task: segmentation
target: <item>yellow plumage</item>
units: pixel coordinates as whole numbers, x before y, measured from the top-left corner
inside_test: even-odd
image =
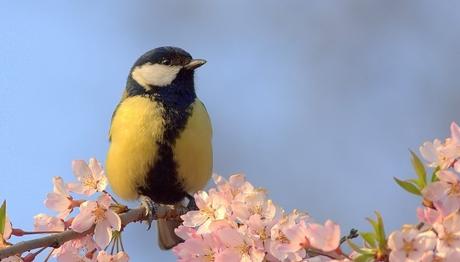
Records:
[[[127,98],[121,102],[114,115],[110,131],[111,143],[108,152],[106,162],[106,167],[108,178],[112,187],[113,191],[123,199],[132,200],[138,198],[137,186],[144,184],[146,178],[147,170],[155,159],[158,147],[155,141],[162,140],[164,121],[161,115],[162,108],[158,103],[154,103],[148,98],[140,96],[136,96]]]
[[[178,164],[178,170],[179,180],[184,182],[183,183],[186,192],[193,193],[204,188],[210,178],[212,171],[212,149],[211,144],[212,128],[208,114],[202,102],[196,99],[192,106],[192,112],[190,117],[188,120],[185,128],[177,140],[173,149],[175,159]]]
[[[157,156],[158,146],[156,142],[163,140],[164,121],[161,115],[163,109],[160,104],[146,97],[139,96],[125,98],[120,104],[113,118],[110,131],[111,143],[108,153],[106,163],[107,174],[113,191],[123,199],[132,200],[138,197],[137,187],[144,185],[148,171]],[[212,172],[212,152],[211,143],[212,129],[208,114],[201,101],[197,99],[192,105],[192,112],[186,124],[185,128],[179,135],[173,147],[174,158],[178,166],[179,180],[187,192],[192,193],[203,188],[209,179]]]

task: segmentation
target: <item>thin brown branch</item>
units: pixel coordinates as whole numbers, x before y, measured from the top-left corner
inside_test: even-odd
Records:
[[[76,232],[72,230],[67,230],[63,232],[54,234],[44,237],[20,242],[6,248],[0,250],[0,259],[2,259],[14,255],[19,254],[39,248],[48,247],[56,248],[70,240],[80,238],[93,232],[95,228],[92,228],[87,231],[82,233]],[[168,206],[161,206],[156,214],[153,215],[154,220],[159,218],[170,219],[176,219],[190,210],[184,207],[173,208]],[[142,221],[146,220],[145,211],[145,207],[138,207],[140,208],[131,209],[124,213],[120,214],[121,221],[123,227],[133,222]]]
[[[338,259],[336,260],[348,258],[344,255],[340,253],[342,252],[337,252],[337,250],[328,252],[323,251],[318,249],[312,248],[308,248],[307,251],[308,254],[312,256],[324,256],[333,259]]]

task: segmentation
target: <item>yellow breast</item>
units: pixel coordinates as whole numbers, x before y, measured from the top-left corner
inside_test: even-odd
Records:
[[[197,99],[192,105],[192,112],[188,120],[185,128],[177,139],[173,147],[174,157],[178,167],[179,182],[181,181],[185,191],[189,193],[193,193],[204,188],[211,176],[212,172],[212,160],[213,162],[211,141],[212,139],[212,129],[210,120],[207,112],[202,102]]]
[[[136,96],[124,99],[118,107],[113,119],[110,131],[111,141],[106,162],[106,169],[108,178],[113,191],[123,199],[132,200],[138,198],[138,188],[146,184],[147,177],[158,156],[158,148],[157,141],[162,141],[165,128],[165,123],[162,115],[164,110],[161,105],[145,97]],[[205,187],[212,174],[212,129],[209,117],[206,110],[200,100],[196,99],[192,106],[191,113],[184,128],[171,146],[177,167],[178,180],[186,192],[193,193]]]
[[[106,161],[106,169],[108,178],[113,191],[123,199],[131,200],[138,197],[137,186],[144,184],[147,172],[157,157],[157,146],[156,141],[162,139],[164,128],[164,122],[161,116],[163,108],[158,104],[145,97],[136,96],[124,99],[118,107],[116,113],[113,118],[110,131],[111,141]]]

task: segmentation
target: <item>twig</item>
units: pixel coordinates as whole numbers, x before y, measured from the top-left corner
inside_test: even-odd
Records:
[[[51,255],[52,255],[54,250],[55,250],[53,247],[45,259],[44,262],[48,262],[51,257]]]
[[[70,240],[77,239],[94,232],[94,227],[85,232],[79,233],[72,230],[67,230],[61,233],[52,234],[48,236],[27,241],[23,241],[6,248],[0,250],[0,259],[2,259],[16,254],[20,254],[37,248],[50,247],[56,248]],[[182,207],[175,208],[168,206],[160,206],[157,213],[153,213],[153,219],[163,218],[164,219],[174,219],[188,212],[189,209]],[[123,227],[133,222],[142,221],[146,220],[145,211],[145,207],[138,207],[140,208],[131,209],[124,213],[120,214],[120,217]]]
[[[349,235],[345,236],[342,237],[340,241],[340,244],[338,245],[341,245],[348,240],[349,240],[359,237],[359,235],[358,230],[353,228],[352,230],[351,228]]]
[[[315,256],[321,255],[332,259],[343,259],[347,258],[345,255],[341,254],[336,251],[326,252],[318,249],[310,248],[308,249],[307,250],[307,254]]]

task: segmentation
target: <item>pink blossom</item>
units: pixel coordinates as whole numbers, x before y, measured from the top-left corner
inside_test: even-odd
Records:
[[[94,158],[89,159],[89,164],[82,160],[76,160],[72,162],[72,167],[74,174],[79,182],[75,183],[71,183],[68,185],[70,191],[80,194],[91,195],[97,192],[102,192],[107,186],[108,182],[100,163]]]
[[[296,246],[289,241],[288,234],[295,241],[299,240],[299,244],[303,239],[299,238],[298,240],[297,236],[290,235],[291,231],[292,233],[296,230],[302,228],[298,228],[298,224],[309,219],[307,216],[295,210],[288,214],[283,216],[271,229],[270,237],[271,237],[270,245],[269,249],[271,254],[279,260],[283,261],[287,259],[291,261],[298,261],[305,257],[306,253],[305,249],[301,248],[301,246]]]
[[[422,192],[424,197],[432,202],[439,210],[443,216],[446,216],[460,208],[460,179],[458,175],[450,171],[442,171],[438,173],[439,181],[429,184]]]
[[[247,236],[244,232],[241,232],[234,228],[225,228],[215,232],[216,235],[225,247],[223,251],[216,257],[216,260],[223,261],[256,261],[263,261],[265,254],[264,249],[259,249],[254,246],[254,241]]]
[[[416,213],[417,211],[417,216],[420,222],[430,225],[437,222],[441,221],[442,219],[443,218],[441,213],[437,210],[432,208],[426,207],[418,207]]]
[[[200,236],[196,233],[196,229],[189,227],[185,227],[187,226],[180,225],[179,227],[175,229],[175,231],[176,235],[185,240],[189,239],[190,238],[196,238]]]
[[[338,248],[340,240],[340,226],[330,220],[326,220],[325,225],[315,224],[307,224],[307,237],[313,247],[327,252],[332,251]]]
[[[209,190],[209,194],[201,191],[194,196],[199,210],[189,212],[183,216],[183,225],[176,229],[175,233],[186,241],[172,249],[180,261],[212,261],[216,262],[227,261],[300,261],[306,257],[308,249],[314,249],[326,252],[333,252],[338,248],[340,239],[340,227],[328,219],[324,225],[311,223],[310,217],[295,210],[288,214],[284,214],[284,210],[276,206],[272,201],[268,199],[265,190],[255,188],[241,175],[234,175],[227,181],[219,176],[214,176],[214,180],[217,185],[217,190],[213,189]],[[307,259],[313,261],[334,261],[327,258],[318,256],[316,260]]]
[[[79,250],[66,250],[66,252],[64,252],[56,256],[56,260],[59,262],[73,262],[77,261],[82,262],[93,262],[96,260],[79,255],[81,254],[77,251]]]
[[[242,193],[248,193],[254,191],[254,187],[246,180],[244,174],[235,174],[230,177],[228,181],[221,176],[213,175],[214,184],[215,183],[219,192],[221,192],[224,197],[230,202],[238,195]]]
[[[460,261],[460,252],[457,248],[453,248],[451,249],[440,251],[435,252],[437,253],[431,252],[426,254],[426,256],[422,258],[422,262],[432,262],[436,261],[449,262],[456,262]]]
[[[453,141],[454,142],[458,144],[459,142],[460,144],[460,127],[454,122],[452,122],[450,127],[451,133],[451,137]]]
[[[94,258],[89,258],[80,254],[79,250],[73,249],[66,249],[65,252],[63,252],[56,256],[56,260],[59,262],[76,262],[74,261],[83,262],[94,262],[98,261]]]
[[[201,191],[195,194],[195,199],[197,206],[200,209],[196,211],[190,211],[186,214],[181,217],[184,220],[183,225],[189,227],[198,227],[197,234],[207,233],[211,232],[209,228],[214,221],[220,220],[225,218],[227,214],[226,206],[228,205],[224,198],[216,191],[210,190],[209,195],[205,191]]]
[[[72,202],[72,198],[69,194],[61,177],[55,176],[57,177],[53,177],[53,182],[54,188],[52,193],[48,193],[47,197],[44,202],[45,206],[52,210],[53,210],[59,213],[58,216],[60,218],[65,219],[73,209]]]
[[[87,257],[82,257],[81,253],[94,252],[97,248],[96,244],[90,235],[87,235],[80,238],[74,239],[66,242],[61,246],[53,251],[53,256],[55,256],[58,261],[70,262],[75,261],[93,261],[95,260]]]
[[[94,236],[96,243],[103,250],[109,243],[112,236],[112,230],[121,230],[121,221],[119,216],[109,208],[112,201],[111,197],[105,194],[98,198],[98,202],[92,201],[87,201],[80,205],[80,213],[76,216],[72,222],[71,228],[77,232],[81,233],[87,231],[95,224]]]
[[[438,153],[439,150],[442,146],[442,142],[438,139],[436,139],[432,142],[424,142],[422,146],[420,146],[419,150],[422,156],[425,160],[429,162],[429,167],[434,167],[438,166],[438,158],[439,160]]]
[[[428,161],[430,167],[435,167],[439,166],[443,170],[449,168],[455,161],[460,155],[460,145],[457,139],[457,130],[455,130],[455,134],[452,135],[456,139],[450,138],[446,139],[445,143],[442,144],[440,140],[436,139],[432,142],[426,142],[420,147],[420,151],[424,159]]]
[[[178,256],[178,261],[189,262],[206,262],[211,261],[220,262],[216,258],[222,247],[218,241],[215,235],[211,234],[205,234],[198,238],[190,238],[173,248],[173,252]]]
[[[38,215],[34,216],[34,227],[35,231],[64,231],[65,227],[64,222],[62,219],[55,217],[50,216],[42,213],[38,214]]]
[[[300,221],[300,223],[292,225],[291,227],[286,227],[283,231],[284,235],[286,239],[284,240],[285,244],[280,247],[279,250],[287,255],[287,257],[295,258],[296,261],[306,256],[306,249],[311,247],[310,241],[307,237],[308,232],[304,221]]]
[[[111,255],[105,252],[105,251],[101,251],[98,253],[97,260],[99,262],[125,262],[129,261],[129,257],[125,252],[121,251],[114,255]]]
[[[231,205],[231,209],[233,213],[233,216],[241,221],[246,221],[253,215],[257,214],[266,219],[272,219],[276,216],[277,212],[277,208],[271,200],[267,200],[265,192],[260,190],[258,191],[253,191],[249,193],[242,193],[236,196],[234,200]]]
[[[414,228],[406,228],[401,231],[396,231],[390,234],[388,241],[388,246],[391,250],[390,257],[390,262],[397,262],[402,261],[413,262],[420,261],[425,254],[425,253],[433,250],[436,244],[435,234],[431,231],[421,233]]]
[[[272,227],[278,222],[278,220],[272,219],[273,220],[262,218],[260,215],[256,214],[250,217],[246,224],[247,226],[247,233],[254,241],[254,245],[259,248],[263,248],[269,250],[271,242],[271,238],[270,235]]]
[[[460,249],[460,215],[457,213],[453,213],[444,219],[442,222],[433,224],[433,227],[436,231],[438,235],[437,246],[437,250],[441,252],[445,252],[451,249]]]

